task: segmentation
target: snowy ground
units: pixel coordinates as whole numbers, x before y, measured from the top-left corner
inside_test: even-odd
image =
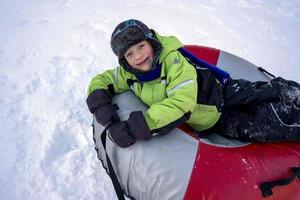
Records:
[[[97,158],[93,146],[91,124],[92,118],[85,103],[87,86],[92,76],[116,65],[117,61],[110,49],[109,42],[111,32],[118,23],[129,18],[138,18],[164,35],[177,35],[184,44],[197,44],[219,48],[240,56],[280,76],[300,82],[299,66],[300,62],[300,0],[283,1],[277,0],[189,0],[185,1],[175,0],[120,1],[116,0],[105,1],[93,0],[82,1],[78,0],[55,0],[49,1],[19,0],[1,0],[0,5],[0,125],[0,199],[53,199],[57,200],[74,199],[101,199],[105,200],[116,199],[111,183]]]

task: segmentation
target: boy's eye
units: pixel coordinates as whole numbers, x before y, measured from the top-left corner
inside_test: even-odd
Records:
[[[128,53],[124,56],[127,58],[131,56],[132,54],[133,53]]]
[[[144,44],[140,44],[139,47],[142,48],[146,45],[143,43]]]

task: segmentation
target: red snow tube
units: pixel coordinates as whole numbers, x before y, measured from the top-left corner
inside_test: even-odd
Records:
[[[202,142],[200,138],[197,154],[188,187],[185,194],[184,200],[300,200],[300,143],[284,143],[250,144],[244,146],[228,148],[224,147],[216,146]],[[230,56],[227,55],[227,60],[224,56],[225,52],[215,49],[198,46],[186,46],[186,48],[200,58],[212,64],[219,66],[228,61],[230,64]],[[265,182],[279,183],[275,185],[270,184],[269,190],[263,192],[261,184]],[[188,132],[187,127],[180,127],[186,132]]]

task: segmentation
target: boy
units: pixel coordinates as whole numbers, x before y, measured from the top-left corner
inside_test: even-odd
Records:
[[[186,123],[198,132],[209,129],[215,132],[231,137],[243,140],[263,142],[267,141],[300,140],[300,107],[300,84],[279,78],[273,79],[270,83],[264,82],[250,82],[242,79],[231,80],[223,88],[217,80],[209,73],[200,72],[181,55],[177,49],[183,46],[174,36],[165,37],[150,29],[140,21],[132,19],[120,23],[112,33],[111,42],[111,48],[118,58],[121,65],[113,70],[109,70],[94,77],[89,85],[87,103],[90,110],[95,116],[96,120],[104,126],[109,124],[109,135],[113,142],[122,147],[126,147],[134,143],[136,139],[148,140],[154,135],[162,135],[181,124]],[[131,112],[127,121],[120,121],[111,101],[114,94],[122,92],[130,89],[150,108],[144,114],[140,111]],[[281,120],[281,115],[289,121]],[[286,97],[287,92],[294,95]]]
[[[183,46],[175,37],[165,37],[150,29],[144,24],[137,20],[128,20],[119,24],[112,33],[111,44],[112,50],[118,57],[120,66],[113,70],[109,70],[93,78],[88,90],[89,95],[87,102],[90,110],[95,116],[98,122],[103,125],[113,122],[109,130],[111,139],[118,145],[122,147],[130,146],[137,139],[149,140],[153,134],[158,135],[165,134],[182,123],[187,122],[192,127],[199,131],[207,129],[211,127],[218,121],[220,114],[215,105],[201,105],[197,104],[197,93],[198,89],[197,80],[197,73],[195,69],[176,49]],[[122,92],[131,89],[149,108],[145,114],[139,111],[131,113],[128,120],[124,122],[118,122],[117,115],[111,103],[111,99],[114,94]]]

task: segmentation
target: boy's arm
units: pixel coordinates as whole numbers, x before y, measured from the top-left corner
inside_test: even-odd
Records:
[[[187,61],[181,54],[176,52],[169,56],[165,62],[170,63],[170,67],[168,67],[167,78],[167,83],[168,85],[166,91],[168,97],[162,101],[151,105],[145,114],[145,119],[152,133],[163,134],[167,133],[167,132],[188,120],[192,111],[193,111],[197,101],[197,92],[198,88],[197,81],[197,73],[194,67],[190,64]]]
[[[111,121],[115,122],[120,120],[116,112],[111,103],[112,101],[112,97],[115,93],[119,93],[125,90],[128,90],[129,88],[126,82],[125,76],[125,72],[118,67],[117,69],[105,71],[104,73],[96,75],[92,80],[88,88],[88,96],[86,101],[90,112],[94,114],[99,124],[105,125]]]
[[[122,70],[120,66],[116,68],[111,70],[108,70],[101,74],[99,74],[92,78],[91,82],[88,88],[88,95],[89,95],[96,90],[101,89],[108,91],[111,95],[116,94],[114,93],[119,93],[121,92],[129,89],[129,87],[126,82],[126,75],[124,70]]]

